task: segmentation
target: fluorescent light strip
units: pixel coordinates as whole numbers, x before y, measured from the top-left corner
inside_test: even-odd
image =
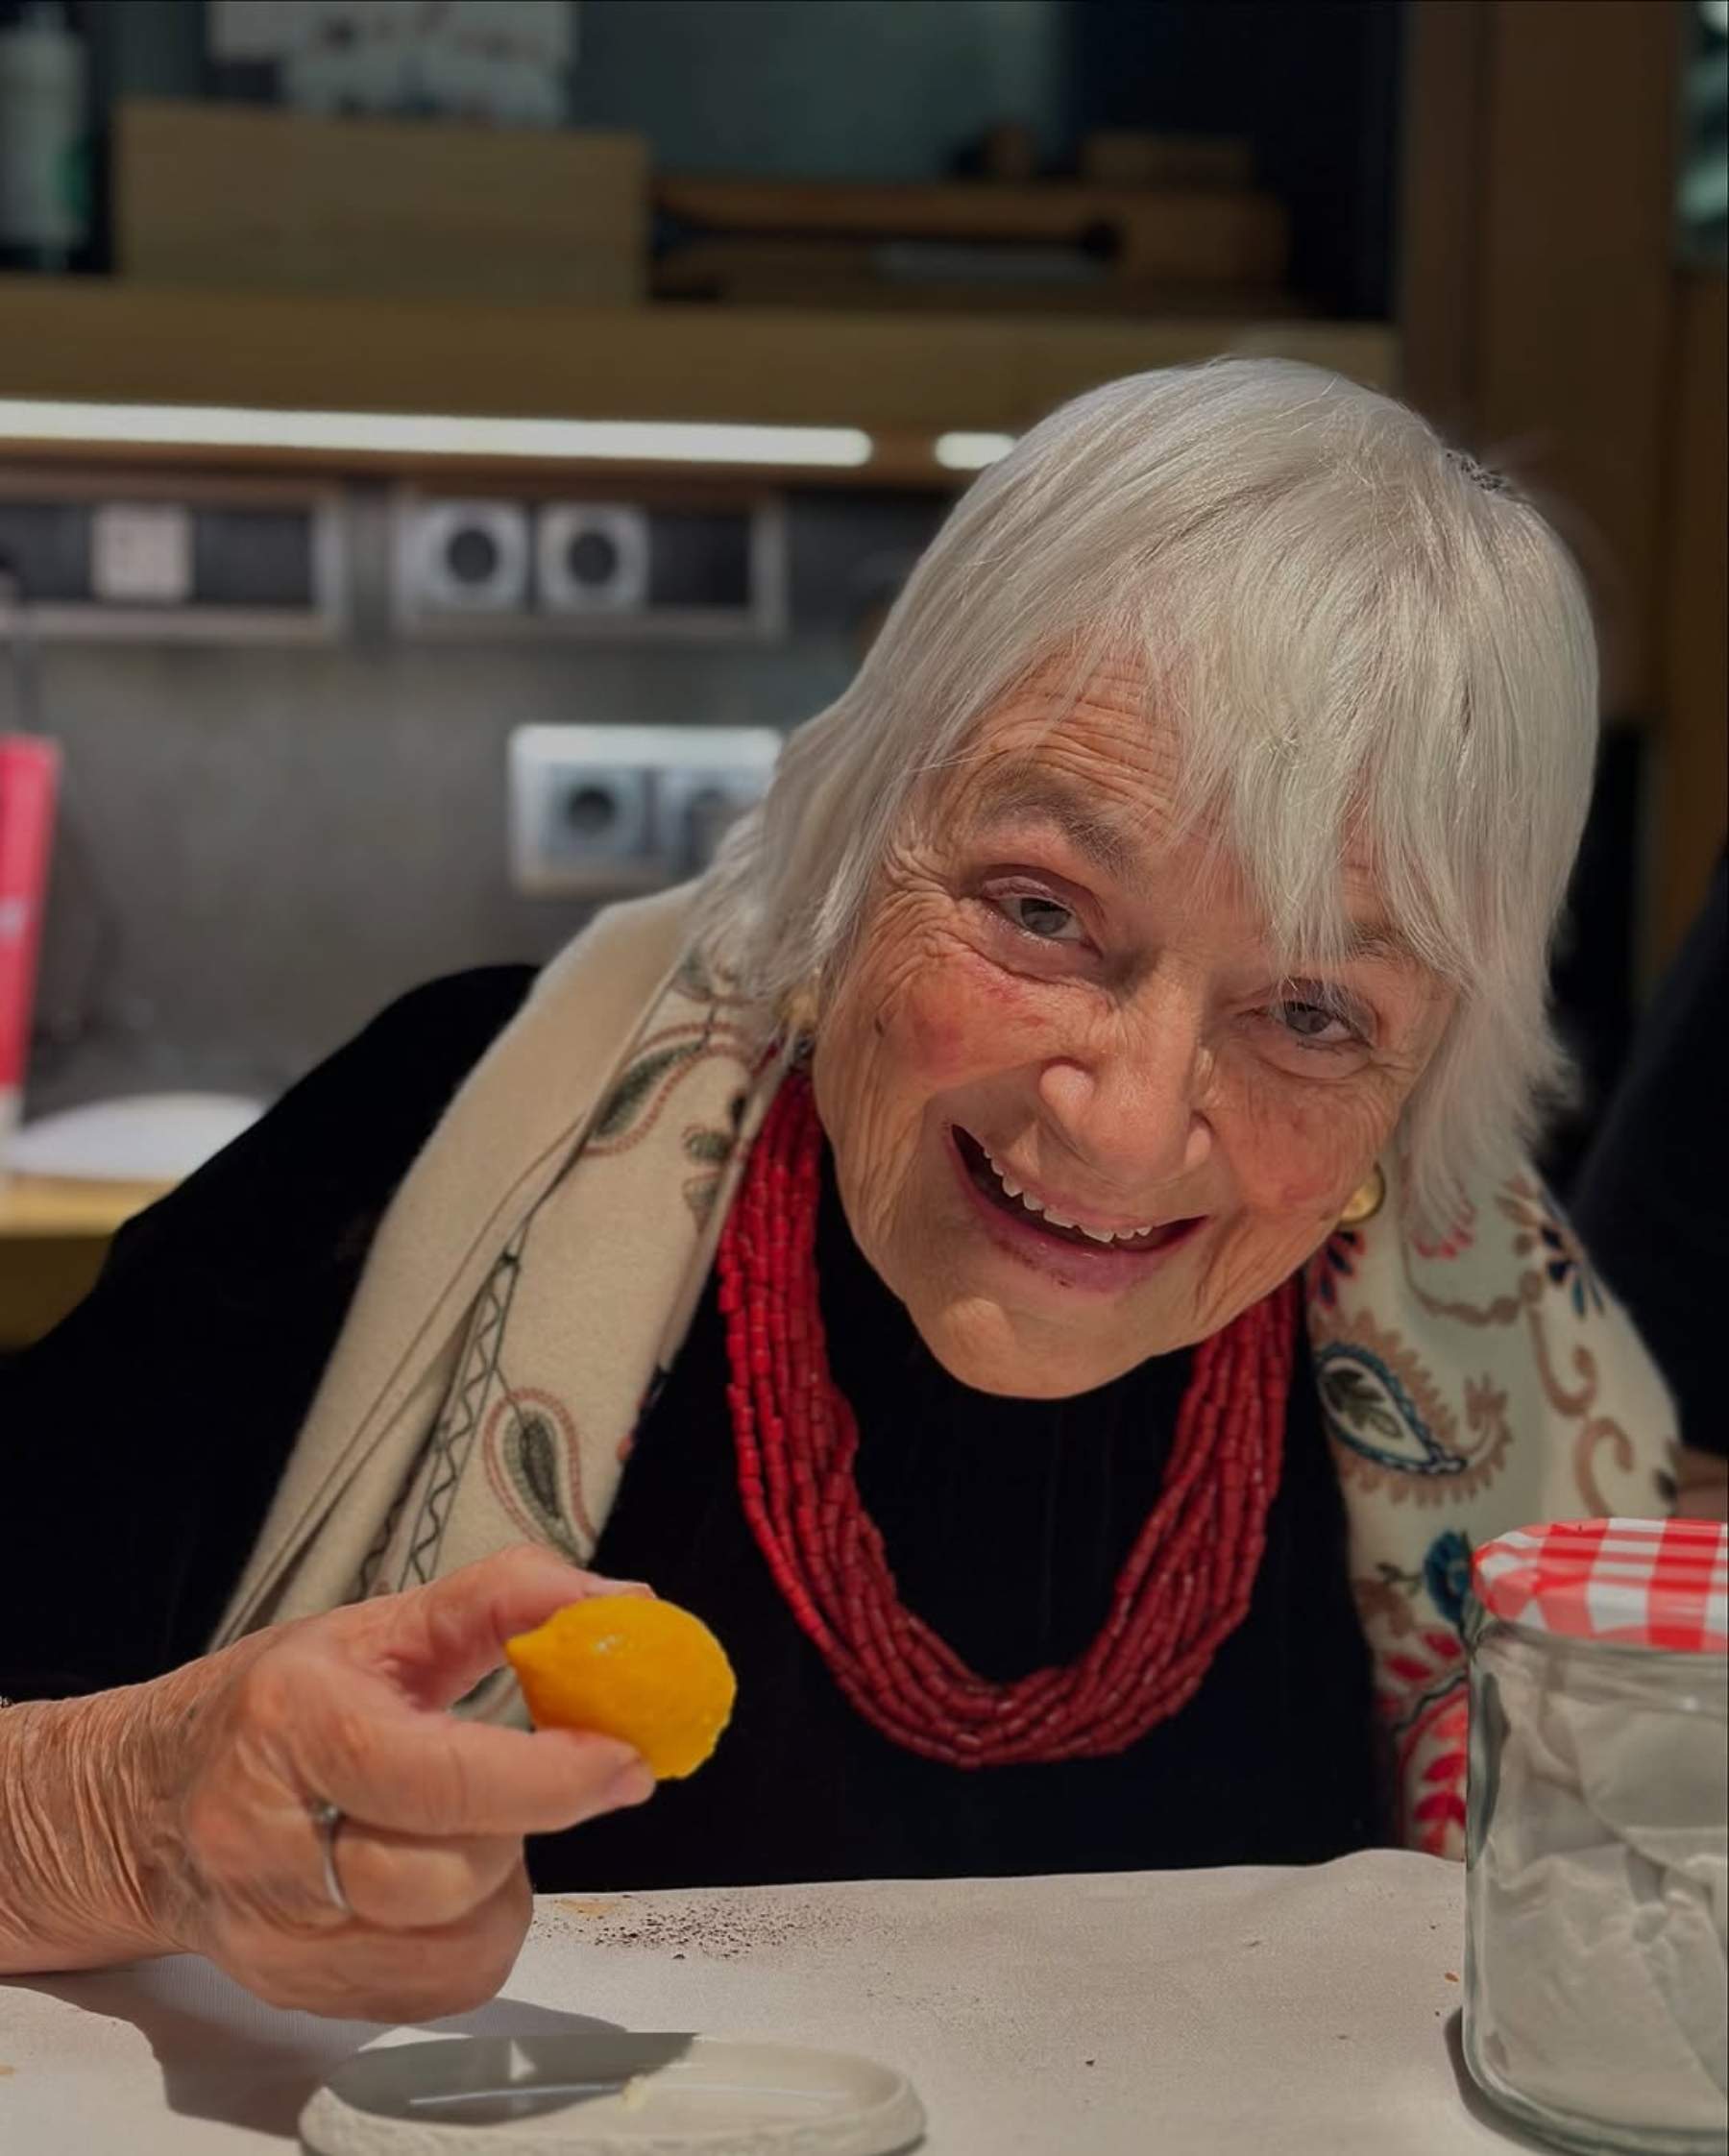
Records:
[[[868,464],[875,450],[871,436],[857,428],[665,422],[599,421],[288,410],[194,405],[112,403],[0,398],[0,438],[15,441],[146,445],[192,448],[218,448],[742,466],[855,468]]]
[[[1007,433],[953,431],[939,435],[933,446],[936,462],[944,469],[961,472],[977,472],[997,461],[1013,447],[1014,437]]]

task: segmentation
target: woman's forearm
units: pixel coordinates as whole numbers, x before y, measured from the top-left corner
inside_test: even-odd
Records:
[[[75,1700],[20,1704],[0,1710],[0,1975],[82,1968],[172,1950],[177,1943],[165,1919],[180,1899],[162,1768],[175,1718],[193,1703],[177,1699],[175,1678]]]

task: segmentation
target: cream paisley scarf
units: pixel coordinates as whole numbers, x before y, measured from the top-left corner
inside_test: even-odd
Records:
[[[701,1293],[737,1176],[786,1064],[764,1054],[743,1008],[688,956],[689,889],[609,909],[552,964],[452,1102],[385,1214],[352,1309],[215,1643],[273,1622],[427,1581],[513,1541],[537,1538],[581,1563],[597,1547],[645,1403],[675,1355]],[[1386,1161],[1387,1198],[1375,1217],[1335,1233],[1307,1269],[1307,1319],[1323,1413],[1347,1507],[1352,1577],[1397,1763],[1403,1838],[1435,1853],[1461,1848],[1465,1692],[1457,1624],[1472,1547],[1501,1530],[1542,1518],[1662,1514],[1674,1422],[1668,1395],[1627,1320],[1596,1283],[1571,1231],[1529,1174],[1477,1191],[1464,1224],[1440,1246],[1422,1244],[1402,1227],[1398,1163]],[[474,1703],[480,1712],[516,1712],[511,1687],[499,1683]]]

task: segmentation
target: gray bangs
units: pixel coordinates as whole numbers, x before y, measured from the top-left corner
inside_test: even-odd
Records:
[[[1467,1175],[1513,1153],[1564,1077],[1546,1006],[1548,946],[1585,814],[1595,743],[1595,656],[1588,607],[1573,563],[1533,504],[1445,446],[1421,419],[1388,399],[1294,362],[1229,360],[1110,383],[1053,414],[974,484],[927,549],[849,690],[791,739],[767,803],[737,829],[709,877],[700,917],[708,949],[768,1011],[816,989],[854,930],[872,877],[919,781],[962,757],[980,719],[1036,673],[1058,717],[1103,666],[1134,678],[1181,745],[1179,822],[1216,833],[1261,906],[1276,948],[1291,965],[1329,963],[1346,950],[1342,863],[1357,863],[1394,930],[1460,998],[1448,1035],[1408,1107],[1401,1140],[1421,1217],[1444,1223]]]

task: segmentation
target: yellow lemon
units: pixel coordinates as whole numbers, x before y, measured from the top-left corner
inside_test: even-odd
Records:
[[[599,1596],[567,1605],[538,1628],[507,1641],[504,1649],[537,1726],[572,1728],[614,1736],[632,1746],[660,1780],[688,1777],[710,1756],[730,1717],[737,1689],[733,1671],[721,1644],[700,1620],[674,1604],[645,1596]]]

